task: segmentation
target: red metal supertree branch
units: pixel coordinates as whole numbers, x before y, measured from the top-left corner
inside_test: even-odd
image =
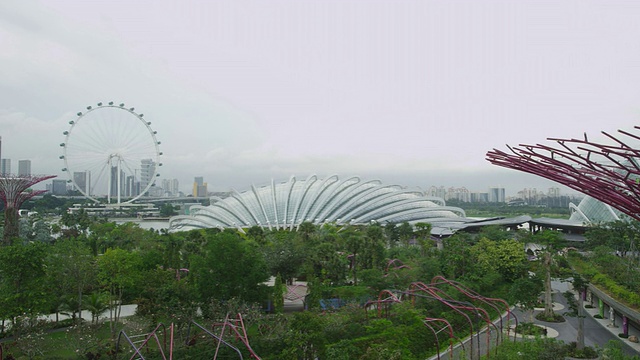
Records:
[[[33,185],[48,179],[56,177],[55,175],[2,175],[0,178],[0,199],[4,204],[4,225],[3,244],[6,245],[10,244],[12,238],[19,236],[18,212],[22,204],[27,200],[35,196],[46,192],[46,190],[38,190],[26,191]]]
[[[603,131],[602,134],[612,141],[611,145],[589,141],[585,133],[583,139],[568,139],[548,138],[549,141],[554,142],[553,146],[540,144],[532,145],[507,146],[510,153],[495,149],[487,152],[486,159],[492,164],[540,176],[559,183],[604,202],[635,219],[640,221],[640,151],[640,126],[634,126],[636,134],[618,129],[617,137]]]

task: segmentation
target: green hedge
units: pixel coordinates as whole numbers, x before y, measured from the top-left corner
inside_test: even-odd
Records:
[[[591,277],[590,283],[603,290],[612,297],[630,307],[636,309],[640,309],[640,296],[638,293],[631,291],[618,283],[605,274],[599,271],[595,266],[584,261],[583,259],[574,256],[570,258],[571,265],[581,274],[586,277]]]

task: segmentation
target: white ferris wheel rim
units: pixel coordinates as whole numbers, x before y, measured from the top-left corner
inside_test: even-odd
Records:
[[[138,194],[129,198],[125,201],[121,201],[120,188],[117,197],[118,204],[132,203],[148,192],[155,183],[155,179],[158,175],[158,167],[163,164],[159,162],[161,153],[159,147],[160,143],[156,137],[156,132],[150,127],[151,123],[144,119],[142,114],[137,113],[134,108],[127,108],[122,104],[116,105],[112,102],[106,104],[98,103],[97,107],[88,106],[85,112],[78,112],[76,119],[69,122],[70,126],[69,130],[64,132],[65,142],[61,144],[63,148],[64,171],[67,173],[69,180],[86,198],[98,203],[102,202],[101,197],[91,193],[91,184],[85,184],[89,189],[84,189],[75,181],[74,172],[88,171],[81,166],[82,162],[82,156],[72,152],[81,152],[85,149],[87,157],[92,157],[96,159],[88,160],[87,164],[95,162],[92,168],[100,169],[99,161],[103,163],[101,172],[95,182],[97,184],[107,164],[111,164],[111,158],[117,158],[118,164],[124,164],[129,171],[132,166],[137,166],[134,162],[143,159],[151,159],[155,164],[150,179],[144,188],[140,190]],[[92,116],[100,112],[104,113],[107,109],[112,113],[122,117],[116,120],[110,118],[108,121],[128,122],[126,129],[116,129],[119,133],[118,139],[109,137],[116,126],[104,126],[104,119],[98,118],[92,122],[101,121],[103,124],[97,124],[100,130],[93,129],[92,139],[85,139],[84,143],[72,135],[80,124],[86,124]],[[121,143],[117,151],[107,148],[106,142],[113,143]],[[137,132],[128,131],[128,123],[135,125]],[[143,142],[143,148],[136,146],[135,141]],[[107,189],[107,198],[110,203],[110,190]],[[128,151],[137,151],[135,157]],[[71,152],[70,143],[74,145]],[[102,159],[94,157],[102,155]],[[85,129],[90,125],[84,125]],[[105,149],[100,149],[101,145]],[[74,165],[74,161],[79,163]],[[122,146],[124,140],[125,146]]]

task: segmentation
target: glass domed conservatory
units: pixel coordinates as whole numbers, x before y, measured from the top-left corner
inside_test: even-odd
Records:
[[[621,220],[625,215],[609,205],[589,196],[585,196],[577,206],[572,203],[570,204],[571,214],[570,220],[582,222],[584,224],[591,224],[611,222]]]
[[[297,229],[302,222],[311,222],[315,224],[332,223],[336,225],[382,223],[422,222],[431,223],[433,228],[441,226],[448,228],[448,224],[466,222],[464,210],[456,207],[448,207],[442,198],[429,197],[420,191],[408,190],[398,185],[384,185],[378,180],[365,181],[357,177],[351,177],[341,181],[336,174],[323,180],[314,175],[302,180],[292,177],[286,182],[277,183],[273,181],[267,186],[253,186],[248,190],[241,192],[233,191],[231,196],[224,198],[212,197],[210,206],[192,206],[189,210],[189,214],[172,217],[170,221],[170,231],[176,231],[203,228],[236,228],[242,230],[254,226],[259,226],[271,229]]]

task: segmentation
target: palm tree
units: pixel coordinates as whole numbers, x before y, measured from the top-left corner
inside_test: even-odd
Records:
[[[298,233],[299,231],[302,235],[302,239],[304,242],[308,242],[311,236],[317,229],[316,225],[309,221],[304,221],[306,222],[302,222],[299,226]]]
[[[69,316],[72,318],[73,323],[75,323],[77,318],[77,314],[80,310],[79,301],[78,303],[78,298],[73,295],[63,295],[60,299],[60,303],[58,307],[60,313],[64,315]]]
[[[89,311],[92,316],[92,324],[97,324],[99,319],[100,315],[109,308],[107,299],[107,295],[103,293],[94,293],[96,292],[84,296],[84,309]]]

